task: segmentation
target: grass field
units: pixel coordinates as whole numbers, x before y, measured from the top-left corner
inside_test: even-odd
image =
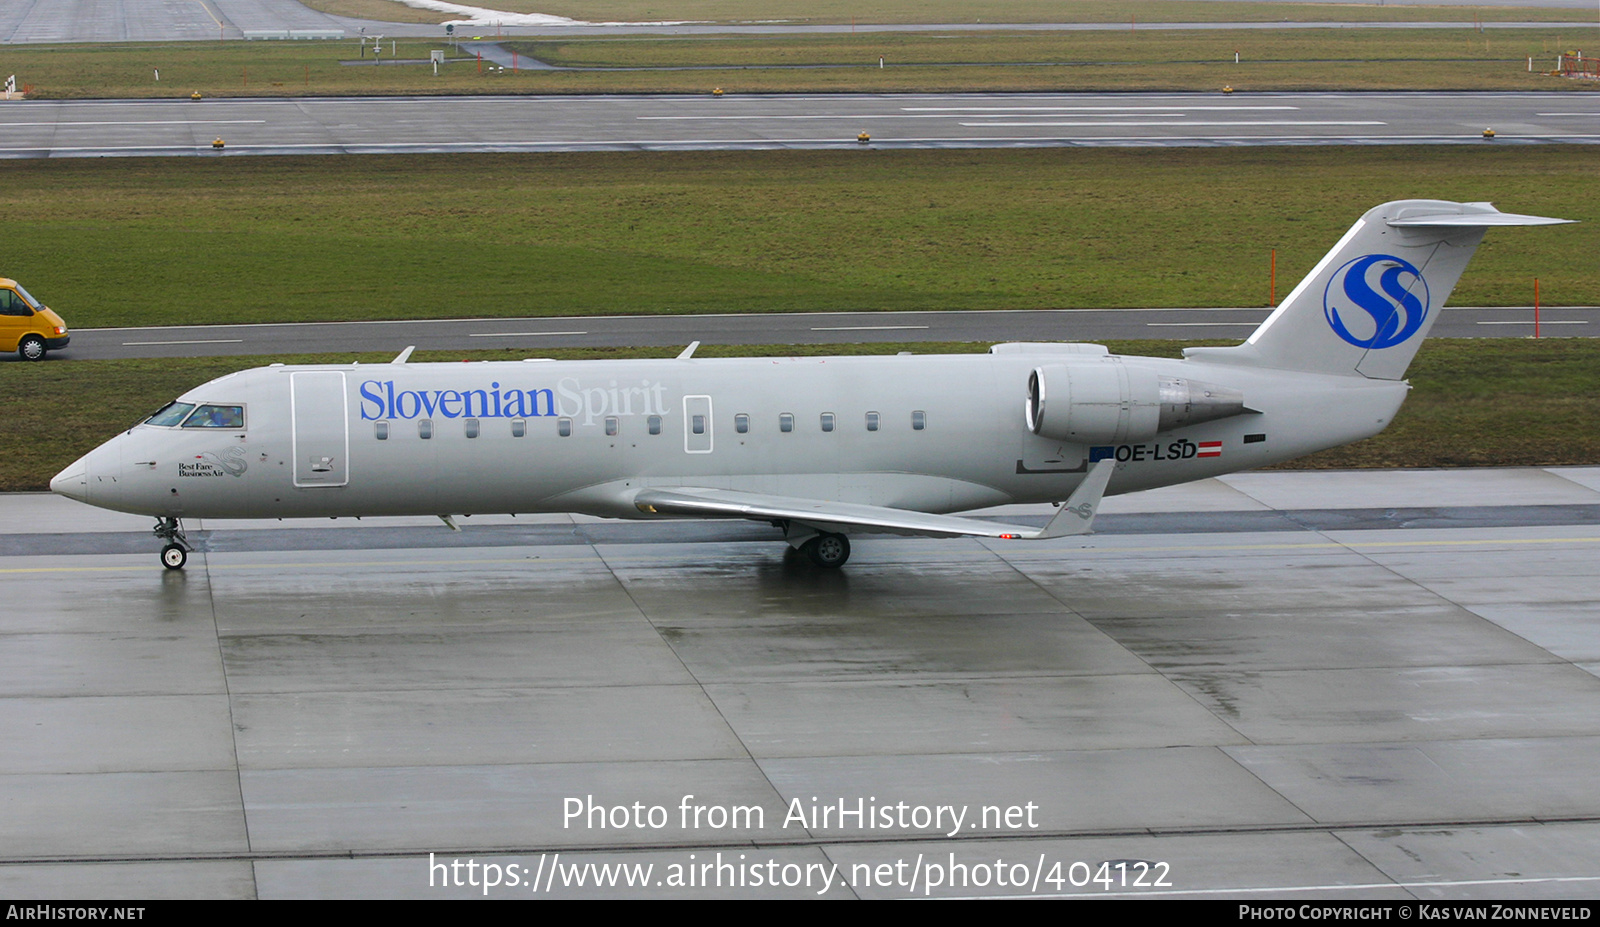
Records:
[[[909,34],[816,35],[781,39],[643,39],[514,41],[501,44],[549,64],[587,68],[697,68],[689,72],[610,72],[541,74],[533,79],[645,89],[656,80],[670,80],[690,91],[714,83],[730,92],[881,90],[920,91],[1039,91],[1214,90],[1226,85],[1239,90],[1334,90],[1439,89],[1594,91],[1590,83],[1547,75],[1557,56],[1575,36],[1553,29],[1492,34],[1458,30],[1393,30],[1205,31],[939,35]]]
[[[372,66],[356,42],[200,42],[153,45],[0,46],[0,73],[15,73],[34,99],[182,98],[197,90],[205,96],[240,96],[538,93],[704,92],[719,86],[730,92],[1216,90],[1227,84],[1241,91],[1413,89],[1596,91],[1594,83],[1549,76],[1557,54],[1596,36],[1596,28],[1553,25],[1546,29],[1492,31],[1351,29],[1054,33],[834,34],[744,38],[586,38],[502,41],[521,55],[575,70],[494,70],[440,41],[399,40],[394,56],[414,64]],[[436,75],[423,61],[438,47],[457,57]]]
[[[1600,340],[1435,339],[1426,343],[1410,371],[1414,389],[1394,424],[1384,434],[1359,444],[1314,455],[1287,465],[1294,468],[1494,466],[1600,464]],[[0,394],[7,397],[8,412],[0,421],[0,491],[41,491],[62,467],[179,394],[207,380],[271,361],[298,363],[390,360],[387,354],[104,361],[0,365]],[[984,351],[987,344],[948,344],[731,347],[705,344],[697,357],[892,353],[901,349],[923,354]],[[546,352],[561,359],[673,356],[675,349],[574,350]],[[1118,353],[1175,356],[1183,346],[1203,342],[1108,342]],[[414,360],[515,359],[523,352],[419,352]]]
[[[1583,219],[1600,196],[1600,175],[1582,146],[1487,147],[1444,147],[894,151],[37,160],[0,162],[0,209],[27,220],[8,236],[0,275],[19,279],[76,327],[321,320],[763,311],[1266,305],[1270,251],[1277,248],[1280,297],[1371,204],[1411,197],[1496,201],[1505,210]],[[1507,229],[1490,234],[1452,300],[1456,305],[1527,305],[1537,275],[1546,305],[1600,304],[1600,222],[1554,229]]]
[[[762,22],[827,23],[949,23],[1244,22],[1277,21],[1316,22],[1504,21],[1595,20],[1594,11],[1511,7],[1387,6],[1376,4],[1205,2],[1178,0],[952,0],[881,0],[871,4],[842,0],[554,0],[484,0],[473,5],[511,12],[545,14],[592,22],[691,21],[725,23]],[[311,8],[345,16],[413,22],[442,22],[449,17],[414,9],[393,0],[303,0]]]

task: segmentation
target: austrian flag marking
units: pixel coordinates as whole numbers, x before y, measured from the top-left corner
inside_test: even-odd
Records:
[[[1207,442],[1199,442],[1197,457],[1201,458],[1222,456],[1222,441],[1211,441]]]

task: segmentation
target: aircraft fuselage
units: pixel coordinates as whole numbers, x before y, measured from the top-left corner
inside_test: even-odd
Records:
[[[1010,503],[1061,501],[1078,486],[1090,461],[1110,456],[1118,462],[1107,493],[1138,491],[1272,463],[1372,435],[1386,426],[1406,393],[1405,384],[1381,380],[1353,389],[1350,379],[1163,359],[1056,353],[1054,345],[1014,346],[1012,352],[982,355],[363,365],[259,368],[212,381],[184,394],[179,402],[243,407],[244,428],[138,425],[84,458],[86,502],[159,517],[272,517],[567,512],[641,518],[631,499],[637,489],[686,485],[944,513]],[[1225,385],[1242,393],[1250,412],[1122,441],[1076,443],[1036,436],[1026,422],[1027,379],[1042,363],[1124,367]]]

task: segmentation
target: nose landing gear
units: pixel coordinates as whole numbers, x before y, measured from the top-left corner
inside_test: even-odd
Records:
[[[186,563],[188,554],[193,548],[187,540],[178,518],[159,518],[152,532],[160,539],[168,542],[162,549],[159,556],[163,566],[170,570],[182,569]]]

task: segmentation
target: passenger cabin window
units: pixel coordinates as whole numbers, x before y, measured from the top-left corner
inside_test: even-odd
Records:
[[[558,435],[561,437],[567,437],[571,436],[572,428],[572,421],[568,418],[559,418],[557,423]]]
[[[146,419],[146,424],[169,427],[178,425],[195,408],[194,404],[175,402],[170,402]]]
[[[749,432],[750,418],[748,414],[740,413],[735,415],[734,419],[735,423],[736,432],[740,434],[745,434]]]
[[[418,430],[419,438],[426,440],[431,439],[433,432],[432,422],[428,419],[418,419]]]
[[[821,413],[821,430],[826,433],[830,433],[834,431],[835,425],[835,415],[832,413]]]
[[[692,433],[696,435],[704,435],[706,432],[706,416],[702,414],[696,414],[692,416],[691,427]]]
[[[866,427],[869,432],[874,432],[879,431],[880,417],[878,412],[868,412],[866,415]]]
[[[464,420],[464,428],[465,436],[470,439],[478,438],[480,430],[480,423],[478,418],[468,418]]]
[[[794,425],[795,419],[793,413],[780,413],[780,431],[783,433],[792,433],[794,429]]]
[[[606,436],[617,436],[619,429],[619,419],[614,416],[607,416],[604,423],[605,431]]]
[[[523,438],[526,434],[526,420],[522,419],[514,419],[511,423],[511,433],[514,438]]]
[[[925,429],[926,421],[926,412],[919,410],[911,412],[911,422],[913,430],[920,431]]]
[[[662,431],[662,418],[658,415],[651,415],[648,419],[648,431],[650,435],[659,435]]]
[[[389,423],[384,420],[379,420],[374,423],[375,433],[375,439],[382,441],[386,441],[389,436]]]

